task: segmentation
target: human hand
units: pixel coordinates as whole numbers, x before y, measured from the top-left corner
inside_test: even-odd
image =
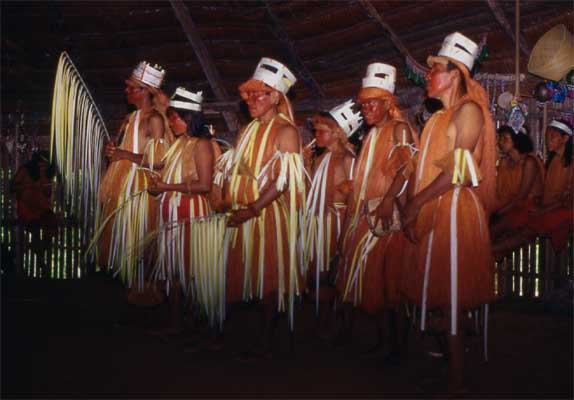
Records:
[[[406,205],[403,210],[401,214],[402,226],[406,227],[414,223],[420,211],[420,207],[415,200],[410,200]]]
[[[413,243],[418,243],[418,239],[416,235],[415,223],[417,218],[420,211],[420,207],[415,200],[410,200],[403,209],[400,209],[401,213],[401,219],[404,235]]]
[[[373,212],[375,218],[374,227],[378,226],[380,220],[381,224],[382,230],[387,231],[391,226],[393,222],[392,220],[393,212],[393,207],[394,203],[392,198],[384,197],[377,207]]]
[[[150,195],[156,196],[164,192],[163,183],[162,181],[157,178],[154,174],[149,174],[149,181],[147,186],[147,190]]]
[[[240,209],[236,210],[233,210],[230,217],[228,221],[228,227],[237,227],[252,218],[256,217],[257,214],[253,207],[248,207]]]
[[[108,142],[106,145],[105,150],[105,154],[111,162],[117,161],[126,158],[125,153],[125,151],[120,149],[112,142]]]

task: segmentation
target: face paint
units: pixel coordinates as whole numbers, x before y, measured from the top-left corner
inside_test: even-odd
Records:
[[[247,104],[250,115],[252,118],[256,118],[260,117],[266,113],[275,105],[271,91],[248,91],[250,92],[245,92],[242,96]]]
[[[369,125],[374,125],[383,119],[388,111],[386,101],[378,98],[373,98],[369,99],[360,101],[361,111],[363,115],[365,122]]]
[[[181,118],[178,112],[174,111],[173,111],[169,113],[168,121],[171,129],[175,136],[179,137],[187,132],[187,125],[185,121]]]
[[[428,97],[437,98],[447,89],[452,85],[453,77],[453,71],[447,71],[447,64],[435,63],[432,68],[427,74],[425,78],[427,82],[427,93]]]

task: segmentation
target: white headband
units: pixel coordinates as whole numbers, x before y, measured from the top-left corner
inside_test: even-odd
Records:
[[[297,80],[294,74],[284,65],[276,60],[267,57],[263,57],[258,64],[252,78],[263,82],[269,86],[285,94],[287,93]]]
[[[201,104],[203,100],[202,91],[195,93],[189,91],[182,87],[178,87],[172,96],[172,99],[169,103],[170,106],[177,109],[183,109],[195,111],[201,111],[202,109]],[[172,100],[177,96],[179,96],[191,100],[191,102],[178,100]]]
[[[567,125],[559,121],[555,120],[553,120],[548,126],[556,128],[566,133],[570,136],[574,135],[573,134],[573,132],[571,128]]]
[[[454,32],[446,37],[438,54],[438,56],[444,56],[452,58],[462,63],[470,70],[472,70],[475,60],[478,54],[478,45],[467,37],[458,32]]]
[[[169,105],[170,107],[178,109],[183,109],[195,111],[200,111],[202,110],[201,105],[195,103],[180,101],[174,100],[170,100]]]
[[[165,76],[165,72],[162,68],[157,65],[153,66],[153,67],[145,61],[141,61],[138,65],[132,72],[132,77],[137,80],[154,88],[159,89],[162,83]]]
[[[365,88],[370,87],[374,87],[384,89],[388,91],[393,95],[395,90],[396,72],[396,68],[390,65],[382,63],[373,63],[368,65],[366,75],[362,81],[362,87]]]
[[[330,110],[329,113],[345,133],[348,138],[358,129],[362,122],[362,116],[360,112],[354,113],[353,110],[354,103],[352,100],[348,100],[348,101],[337,106]]]

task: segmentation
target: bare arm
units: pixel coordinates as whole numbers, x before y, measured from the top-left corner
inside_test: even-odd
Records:
[[[154,177],[148,189],[151,194],[158,194],[162,192],[175,191],[190,195],[195,194],[205,194],[210,192],[213,172],[213,150],[209,140],[202,139],[197,143],[194,158],[197,168],[198,180],[189,180],[185,182],[177,183],[166,183],[159,180]]]
[[[499,213],[502,214],[508,211],[508,210],[526,200],[531,191],[535,181],[537,173],[537,166],[536,161],[531,158],[532,157],[527,157],[525,161],[524,166],[521,182],[520,189],[518,194],[516,198],[512,200],[499,210]]]
[[[484,125],[482,113],[479,106],[474,103],[467,103],[461,107],[454,116],[446,130],[453,130],[457,133],[454,148],[459,148],[468,150],[472,153],[474,151]],[[425,188],[411,199],[407,205],[403,217],[403,226],[410,225],[416,218],[421,207],[426,203],[447,192],[452,186],[452,171],[444,171],[432,182]]]
[[[376,216],[375,225],[377,225],[379,220],[381,220],[383,229],[387,229],[392,223],[393,204],[398,200],[397,197],[407,180],[403,173],[403,167],[397,171],[389,188],[383,199],[375,211]],[[406,123],[400,123],[396,125],[393,133],[394,137],[395,143],[408,144],[412,144],[413,142],[411,131]]]
[[[258,199],[252,203],[245,209],[236,210],[231,217],[229,225],[232,226],[237,226],[251,218],[257,216],[265,208],[278,198],[283,192],[278,190],[273,180],[260,195]],[[275,145],[279,152],[287,152],[298,153],[300,148],[299,133],[292,125],[286,125],[279,131]]]
[[[119,149],[112,143],[108,143],[106,146],[106,154],[111,162],[121,160],[127,160],[137,164],[142,164],[144,154],[134,153],[127,150]],[[162,139],[164,136],[164,123],[162,118],[156,111],[148,118],[147,125],[147,136],[153,139]]]

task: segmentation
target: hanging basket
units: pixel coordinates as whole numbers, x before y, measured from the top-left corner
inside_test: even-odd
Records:
[[[528,65],[528,71],[533,74],[548,80],[557,81],[561,80],[570,70],[574,68],[574,39],[572,35],[562,23],[554,27],[544,34],[537,42],[531,53]]]

